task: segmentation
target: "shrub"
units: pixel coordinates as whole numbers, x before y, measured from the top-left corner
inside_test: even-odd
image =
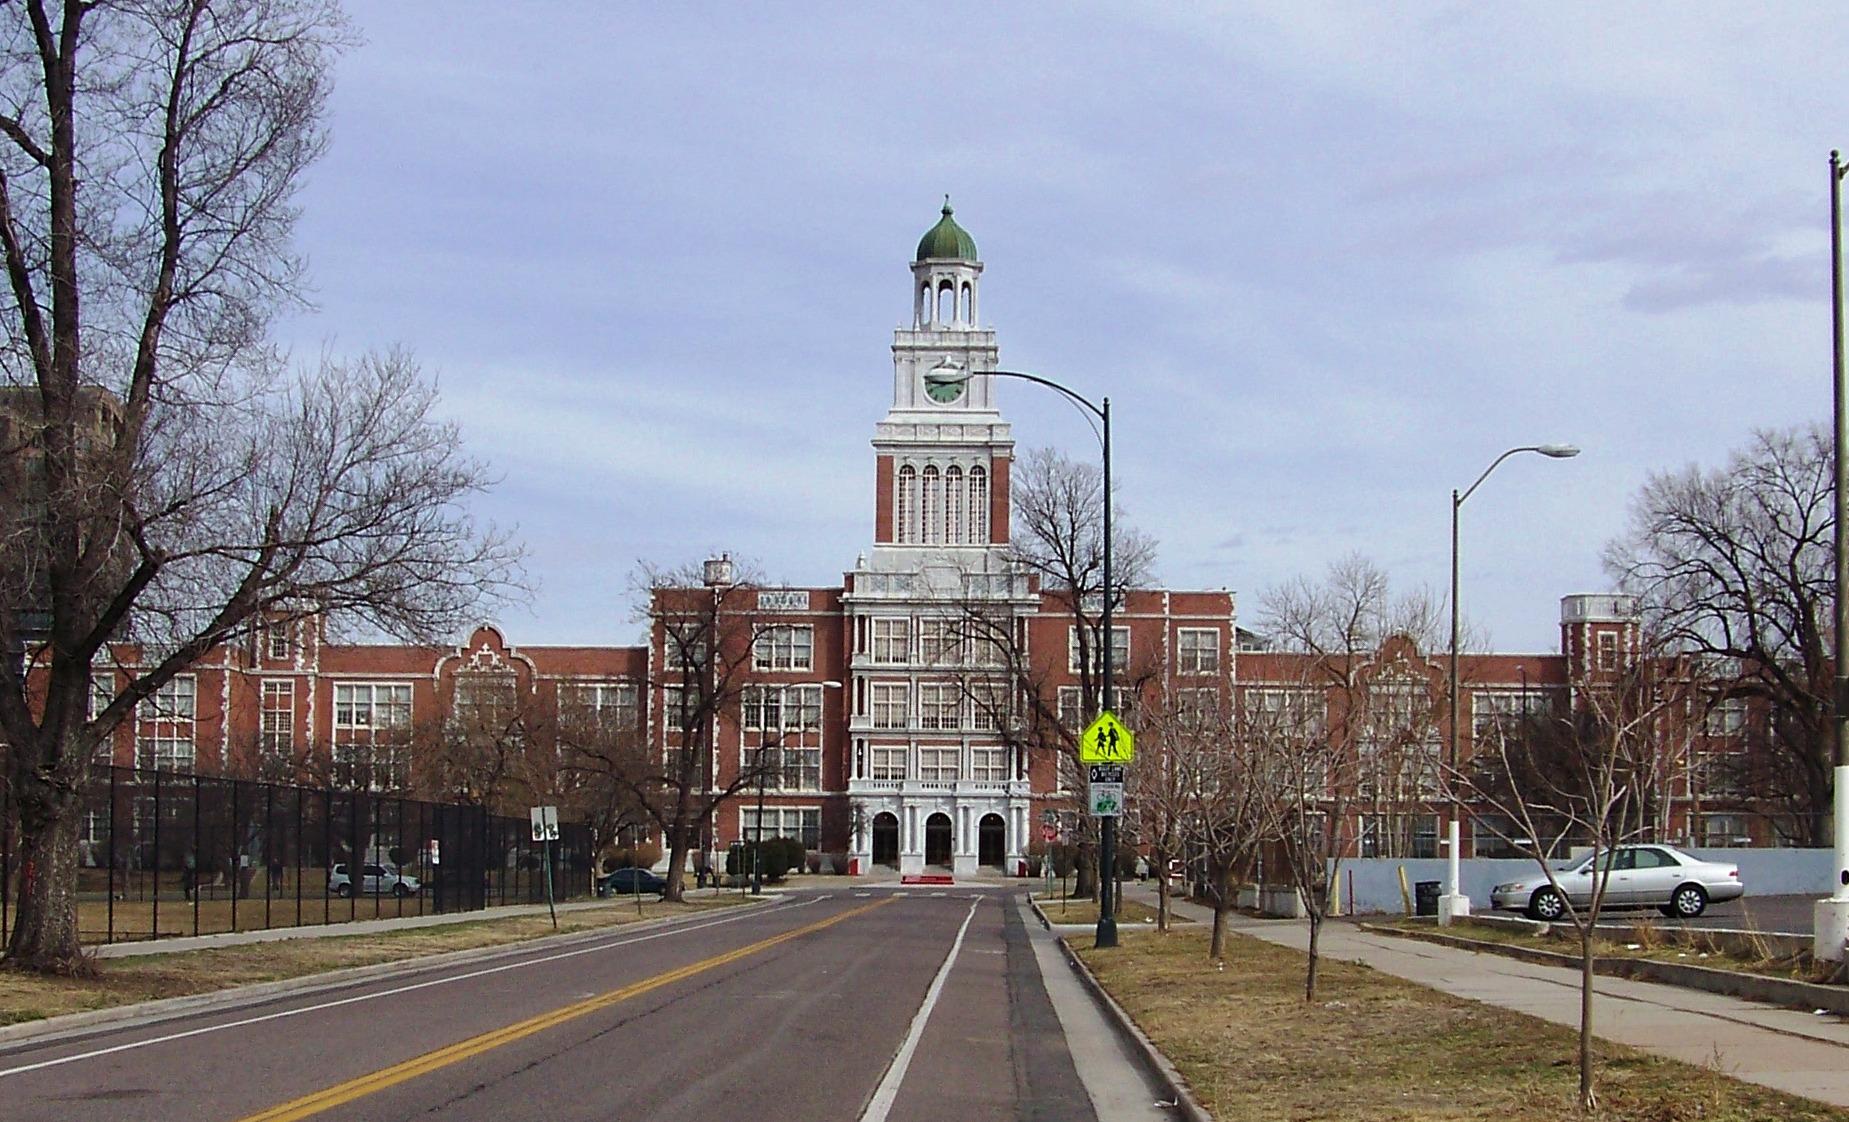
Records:
[[[850,860],[849,855],[844,851],[828,854],[828,859],[831,867],[829,871],[836,875],[844,875],[848,872]]]
[[[1059,877],[1071,876],[1076,869],[1078,848],[1070,843],[1055,843],[1048,848],[1048,855],[1053,864],[1054,874]]]
[[[811,851],[806,854],[806,859],[807,871],[813,875],[822,873],[823,856],[818,852]]]
[[[765,838],[762,844],[762,875],[766,881],[781,881],[793,869],[800,870],[806,866],[806,852],[800,841],[794,838]],[[757,849],[757,842],[745,841],[731,847],[727,853],[725,869],[727,874],[749,876],[754,870],[753,856]]]
[[[631,847],[616,847],[610,850],[603,859],[603,869],[606,873],[625,868],[651,868],[660,861],[662,854],[661,847],[654,843],[644,843]]]

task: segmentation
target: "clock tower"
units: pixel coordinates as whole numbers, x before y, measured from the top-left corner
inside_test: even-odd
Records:
[[[1022,866],[1029,836],[1032,793],[1027,754],[1009,738],[1011,682],[996,636],[1021,635],[1038,602],[1027,574],[1014,571],[1009,560],[1009,482],[1014,440],[994,398],[998,355],[994,331],[978,325],[980,262],[973,238],[957,224],[947,198],[938,222],[924,234],[910,267],[912,319],[893,336],[892,404],[876,428],[876,511],[874,548],[846,575],[842,600],[849,644],[850,746],[847,764],[852,853],[864,870],[883,865],[909,875],[930,871],[969,875],[983,867],[1014,872]]]
[[[1013,446],[1010,430],[995,407],[995,379],[986,373],[997,368],[998,354],[994,330],[979,327],[979,287],[982,268],[973,238],[956,221],[947,196],[938,222],[922,236],[912,265],[912,323],[895,331],[892,404],[873,441],[877,456],[875,556],[895,550],[905,555],[901,564],[916,565],[922,552],[952,554],[960,567],[988,569],[982,553],[1003,547],[1008,539],[1008,472]],[[932,381],[926,376],[942,365],[969,373],[959,382]]]

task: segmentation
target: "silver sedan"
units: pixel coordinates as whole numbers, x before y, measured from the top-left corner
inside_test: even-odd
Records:
[[[1609,870],[1601,908],[1657,908],[1666,916],[1684,918],[1699,917],[1709,904],[1743,897],[1744,887],[1737,865],[1704,861],[1668,845],[1621,845],[1600,854],[1601,872]],[[1533,919],[1551,921],[1565,916],[1569,901],[1576,910],[1588,907],[1597,881],[1591,855],[1576,864],[1556,873],[1552,884],[1541,872],[1493,887],[1491,898],[1494,909],[1523,911]]]

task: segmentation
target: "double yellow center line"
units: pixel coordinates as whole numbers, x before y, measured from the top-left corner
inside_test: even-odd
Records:
[[[661,974],[462,1041],[329,1088],[247,1116],[238,1122],[287,1122],[304,1119],[430,1073],[668,985],[751,956],[784,943],[824,929],[892,902],[890,898],[851,909],[796,929]]]

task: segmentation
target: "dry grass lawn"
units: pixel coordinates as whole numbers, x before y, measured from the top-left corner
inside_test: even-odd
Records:
[[[1096,902],[1087,897],[1066,898],[1057,895],[1049,896],[1035,894],[1034,898],[1050,921],[1057,924],[1096,924],[1099,912]],[[1115,910],[1116,919],[1123,924],[1156,923],[1157,908],[1137,901],[1120,900]],[[1172,914],[1171,921],[1178,924],[1190,922]]]
[[[1118,950],[1077,952],[1185,1077],[1199,1099],[1219,1122],[1329,1119],[1368,1122],[1388,1120],[1538,1122],[1575,1118],[1577,1034],[1570,1029],[1448,995],[1351,963],[1323,960],[1316,1003],[1302,1002],[1304,957],[1297,952],[1240,936],[1230,936],[1223,971],[1206,960],[1206,932],[1198,928],[1166,934],[1127,932]],[[1848,1112],[1730,1079],[1723,1055],[1716,1070],[1693,1067],[1601,1041],[1597,1082],[1604,1122],[1780,1122],[1849,1121]]]
[[[1763,942],[1748,937],[1742,945],[1727,944],[1723,940],[1707,938],[1698,930],[1679,933],[1644,920],[1636,922],[1625,934],[1595,934],[1594,955],[1601,957],[1625,957],[1708,967],[1808,982],[1828,982],[1837,971],[1834,963],[1814,963],[1809,954],[1781,955]],[[1517,946],[1575,956],[1580,953],[1579,935],[1568,927],[1544,935],[1505,926],[1467,921],[1441,933],[1488,944]],[[1416,936],[1438,931],[1431,923],[1407,919],[1383,924]]]
[[[437,953],[521,942],[554,934],[549,918],[543,915],[463,922],[391,933],[288,940],[219,949],[99,960],[96,978],[45,977],[0,969],[0,1025],[64,1014],[315,974],[335,969],[409,959]],[[639,914],[633,899],[614,900],[607,905],[559,914],[559,933],[602,928],[740,904],[740,896],[720,896],[684,904],[644,903]]]

